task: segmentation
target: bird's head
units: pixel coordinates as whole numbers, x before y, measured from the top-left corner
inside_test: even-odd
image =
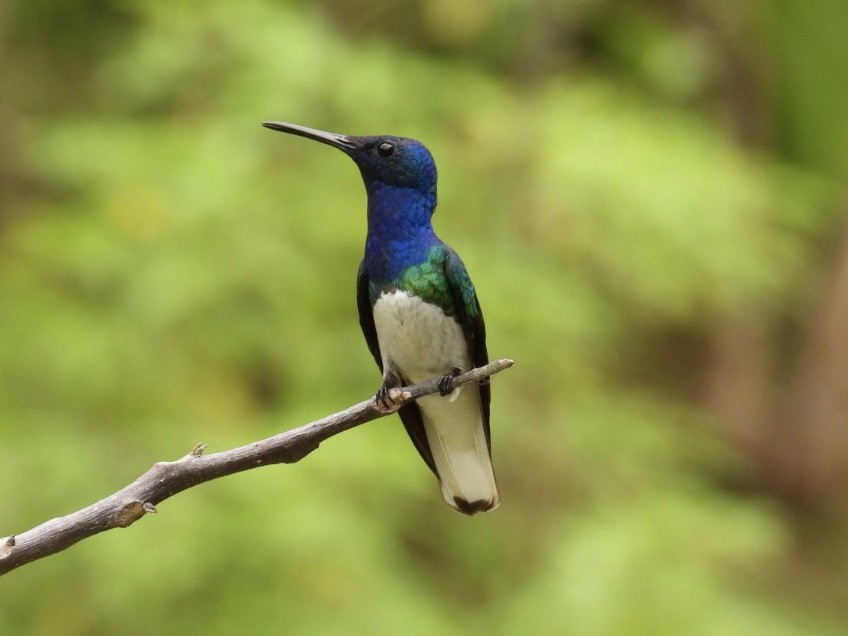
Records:
[[[367,188],[383,185],[394,187],[410,188],[426,194],[435,194],[437,175],[435,163],[428,149],[422,144],[414,139],[392,136],[350,136],[332,133],[284,122],[265,122],[261,125],[271,129],[308,138],[327,144],[341,150],[351,157],[359,167]]]

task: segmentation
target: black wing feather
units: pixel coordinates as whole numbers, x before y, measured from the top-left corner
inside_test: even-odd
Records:
[[[475,291],[462,260],[452,249],[447,247],[445,269],[449,287],[460,324],[461,324],[474,366],[478,367],[486,365],[489,361],[486,343],[485,325],[481,308]],[[491,453],[490,416],[491,389],[488,379],[479,383],[479,391],[484,429],[488,447]]]
[[[357,277],[357,302],[360,325],[368,347],[382,374],[383,370],[382,359],[370,300],[369,281],[364,261],[364,259],[360,264]]]

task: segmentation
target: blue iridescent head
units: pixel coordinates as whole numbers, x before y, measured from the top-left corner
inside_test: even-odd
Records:
[[[437,178],[435,162],[427,148],[422,144],[414,139],[392,136],[349,136],[332,133],[284,122],[264,122],[263,126],[275,130],[301,136],[321,142],[342,150],[356,162],[369,192],[382,186],[413,189],[421,193],[435,197]]]

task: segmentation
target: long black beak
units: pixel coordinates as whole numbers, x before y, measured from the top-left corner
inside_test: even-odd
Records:
[[[319,130],[291,123],[270,121],[262,122],[262,126],[270,129],[303,137],[318,141],[334,147],[344,151],[353,150],[356,146],[347,136],[343,135]]]

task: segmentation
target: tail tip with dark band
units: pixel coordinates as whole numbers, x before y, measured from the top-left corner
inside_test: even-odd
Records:
[[[469,502],[466,500],[459,497],[454,497],[454,503],[457,510],[468,515],[473,515],[480,512],[485,512],[493,509],[497,507],[500,501],[495,500],[486,500],[482,499]]]

